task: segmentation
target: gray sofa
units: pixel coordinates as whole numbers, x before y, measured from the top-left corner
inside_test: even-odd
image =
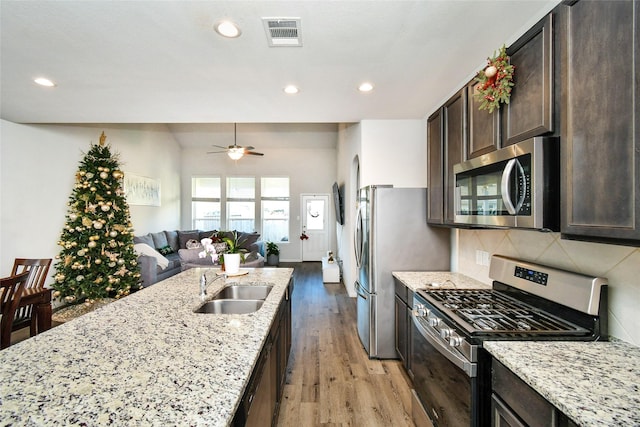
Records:
[[[197,230],[177,231],[162,231],[141,236],[134,236],[134,244],[139,254],[138,261],[141,272],[142,286],[147,287],[181,272],[186,269],[206,265],[215,266],[210,257],[204,258],[198,258],[202,248],[187,249],[187,242],[194,240],[199,242],[204,238],[209,238],[213,235],[228,236],[230,232],[206,231]],[[259,239],[260,235],[256,233],[246,233],[238,232],[240,247],[246,250],[246,261],[240,267],[247,268],[264,267],[264,243]],[[168,263],[164,269],[161,264]]]

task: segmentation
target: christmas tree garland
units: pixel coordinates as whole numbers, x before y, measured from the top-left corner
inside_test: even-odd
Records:
[[[494,58],[487,58],[488,66],[483,70],[479,71],[475,79],[476,86],[475,87],[474,97],[476,101],[481,103],[479,107],[480,110],[487,109],[491,114],[494,109],[500,109],[500,103],[508,104],[512,88],[514,85],[513,78],[515,67],[509,63],[509,58],[506,53],[506,47],[503,45],[496,56],[494,51]]]

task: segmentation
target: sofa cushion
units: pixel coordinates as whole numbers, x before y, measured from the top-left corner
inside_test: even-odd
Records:
[[[210,256],[207,256],[203,258],[200,258],[199,254],[203,251],[202,248],[196,248],[192,249],[181,249],[178,251],[179,259],[182,264],[189,264],[206,265],[213,266],[214,264]]]
[[[252,245],[259,240],[260,236],[260,234],[256,232],[252,233],[247,233],[241,232],[238,236],[238,240],[241,248],[251,251],[252,249]]]
[[[158,252],[151,246],[145,243],[134,243],[134,249],[138,256],[144,255],[156,258],[158,266],[162,269],[166,269],[169,265],[169,260]]]
[[[167,270],[177,268],[178,270],[181,266],[181,260],[179,254],[177,252],[167,255],[166,257],[169,262],[167,269]]]
[[[211,238],[212,240],[216,240],[217,230],[213,230],[209,231],[200,231],[199,234],[199,240],[201,240],[205,238]]]
[[[134,244],[136,244],[141,243],[146,244],[152,248],[155,248],[154,244],[153,239],[150,233],[147,234],[142,236],[134,236]]]
[[[166,236],[163,230],[162,232],[151,233],[152,238],[154,243],[154,248],[159,249],[168,246],[168,244]]]
[[[178,231],[179,247],[181,249],[186,249],[186,243],[190,240],[195,240],[199,242],[199,231],[197,230],[191,230],[189,231]]]
[[[173,251],[177,253],[178,249],[180,249],[179,241],[178,236],[178,231],[167,231],[165,230],[164,232],[166,236],[168,245],[173,249]]]

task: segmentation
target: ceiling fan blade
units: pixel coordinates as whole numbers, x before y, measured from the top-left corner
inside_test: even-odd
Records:
[[[264,154],[262,153],[250,151],[245,151],[245,154],[249,155],[264,156]]]
[[[250,146],[244,146],[243,149],[244,147],[245,151],[250,151],[254,149],[256,147]]]
[[[223,150],[225,151],[208,151],[207,154],[218,154],[227,153],[227,150]]]
[[[220,148],[221,149],[225,149],[225,150],[229,148],[231,148],[226,146],[212,145],[212,147]]]

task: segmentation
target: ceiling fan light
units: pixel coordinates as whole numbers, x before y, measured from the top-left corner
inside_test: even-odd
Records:
[[[233,160],[238,160],[243,157],[244,153],[244,149],[240,147],[236,148],[230,148],[227,154]]]

